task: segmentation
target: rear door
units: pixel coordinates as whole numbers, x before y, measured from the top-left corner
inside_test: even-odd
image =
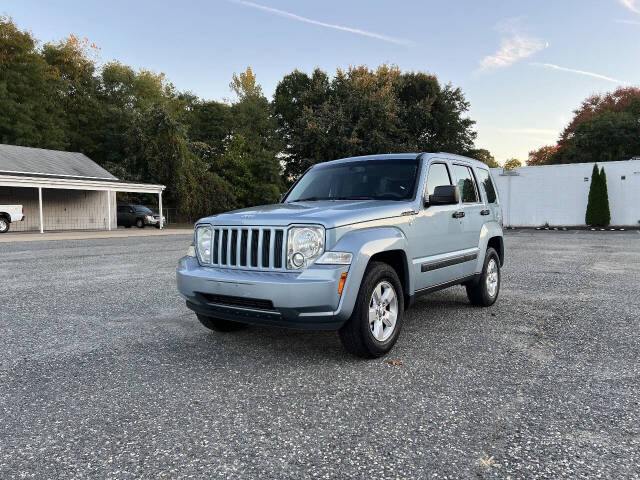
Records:
[[[469,165],[454,162],[452,168],[456,183],[460,191],[461,203],[461,208],[458,212],[461,217],[462,229],[463,247],[465,252],[463,260],[460,265],[462,276],[472,275],[475,269],[477,256],[479,252],[479,243],[481,230],[487,216],[485,216],[487,208],[480,194],[473,170]]]
[[[462,249],[462,225],[459,219],[452,215],[461,207],[457,205],[429,205],[425,207],[423,201],[421,207],[415,218],[415,224],[414,237],[410,239],[413,255],[414,278],[416,278],[416,291],[457,279],[461,276],[459,264],[455,260],[458,250]],[[445,185],[452,185],[452,179],[449,162],[435,158],[428,167],[427,176],[423,196],[432,195],[436,186]]]

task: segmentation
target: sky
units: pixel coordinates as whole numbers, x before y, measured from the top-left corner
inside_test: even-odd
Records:
[[[284,0],[102,1],[61,1],[1,0],[0,13],[11,16],[21,29],[29,30],[42,42],[57,41],[72,33],[99,45],[101,62],[116,60],[131,66],[165,73],[178,90],[189,90],[203,98],[221,100],[233,97],[228,87],[232,74],[251,66],[266,95],[271,97],[279,80],[294,69],[309,72],[318,67],[330,73],[357,64],[374,68],[383,63],[398,65],[403,71],[421,71],[435,74],[441,82],[460,87],[471,105],[469,116],[476,121],[476,148],[487,148],[500,162],[513,157],[525,161],[530,150],[554,143],[574,111],[587,96],[612,90],[620,86],[640,84],[640,0],[448,0],[328,0],[321,2]]]

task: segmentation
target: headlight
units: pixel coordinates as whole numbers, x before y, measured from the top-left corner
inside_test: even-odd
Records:
[[[336,252],[330,251],[326,252],[316,260],[315,264],[334,265],[350,265],[353,258],[353,254],[349,252]]]
[[[287,241],[287,268],[292,269],[299,269],[304,268],[310,265],[323,253],[324,247],[324,229],[321,227],[309,226],[311,227],[293,227],[289,229]]]
[[[209,226],[199,226],[196,230],[196,244],[198,257],[201,262],[206,263],[211,263],[211,250],[212,228]]]

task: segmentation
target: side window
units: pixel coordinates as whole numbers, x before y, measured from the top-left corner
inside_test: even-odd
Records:
[[[126,207],[122,206],[118,206],[117,208],[117,212],[120,213],[126,213]]]
[[[453,165],[453,171],[457,181],[457,185],[460,191],[461,198],[463,203],[475,203],[479,202],[478,192],[474,181],[472,173],[469,167],[461,165]]]
[[[445,185],[451,185],[451,181],[447,166],[443,163],[434,163],[430,165],[427,178],[426,189],[426,195],[433,195],[435,187]]]
[[[476,169],[477,174],[479,183],[481,184],[485,192],[487,199],[488,203],[497,203],[497,196],[495,188],[491,178],[489,172],[483,169]]]

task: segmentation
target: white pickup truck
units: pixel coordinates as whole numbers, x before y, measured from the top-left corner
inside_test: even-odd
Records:
[[[23,213],[23,205],[0,205],[0,233],[5,233],[9,230],[11,222],[23,221],[25,217]]]

